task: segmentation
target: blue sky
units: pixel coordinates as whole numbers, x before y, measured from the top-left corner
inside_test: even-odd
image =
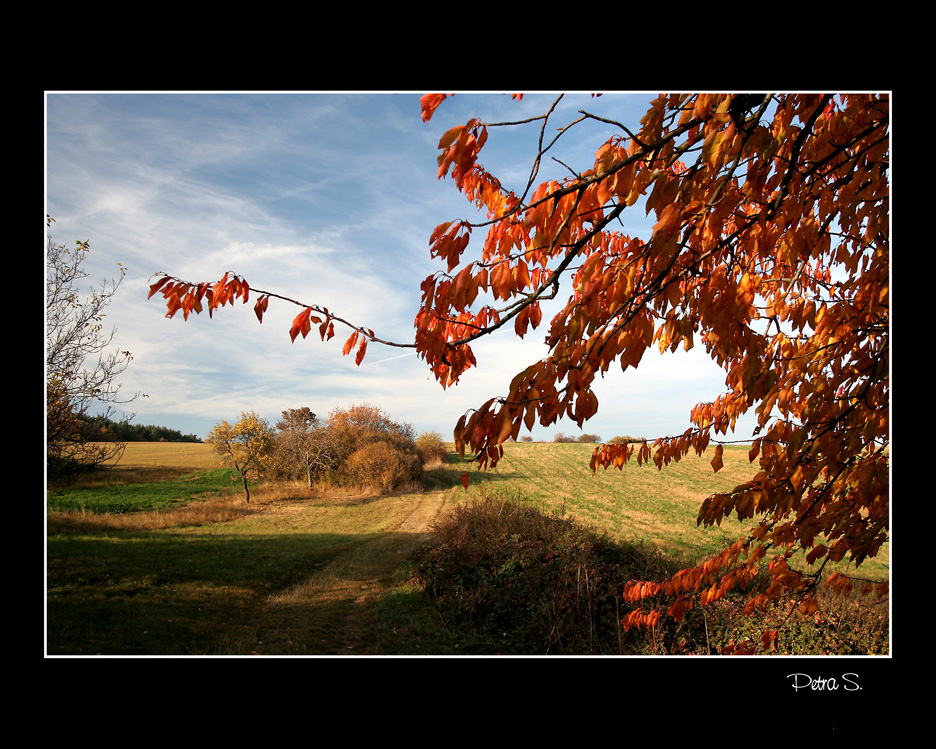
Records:
[[[107,322],[118,329],[113,343],[135,356],[120,381],[125,395],[140,391],[148,395],[124,407],[138,424],[155,424],[204,437],[213,425],[252,409],[274,423],[284,409],[307,406],[322,416],[334,408],[369,402],[421,431],[436,430],[449,440],[459,415],[506,391],[513,375],[547,353],[543,341],[549,321],[522,341],[504,332],[474,346],[480,366],[468,372],[457,387],[444,392],[414,353],[372,345],[361,368],[341,355],[342,333],[326,344],[313,335],[292,343],[287,332],[297,308],[273,301],[261,326],[249,306],[227,307],[215,314],[167,320],[162,297],[146,298],[151,275],[163,271],[190,281],[216,281],[228,270],[244,276],[251,285],[325,307],[394,341],[411,342],[421,280],[442,267],[429,257],[429,237],[436,224],[476,215],[450,180],[437,180],[437,144],[442,132],[475,116],[489,122],[515,120],[545,112],[555,94],[527,94],[520,103],[502,94],[460,93],[444,102],[428,125],[420,120],[420,93],[46,93],[46,212],[56,219],[49,233],[58,244],[90,239],[89,285],[119,275],[118,262],[128,271],[108,310]],[[607,439],[619,434],[650,437],[684,432],[692,405],[711,400],[724,390],[724,374],[699,347],[689,352],[645,357],[638,372],[614,373],[598,386],[599,412],[583,429]],[[538,127],[492,128],[480,161],[508,187],[519,190],[526,181],[538,136]],[[583,108],[636,126],[653,93],[621,93],[593,99],[587,94],[567,96],[555,124],[566,124]],[[585,169],[610,132],[593,126],[562,142],[561,159],[576,168]],[[652,223],[638,204],[625,217],[624,232],[646,235]],[[580,432],[573,422],[533,430],[535,440]],[[563,167],[548,163],[539,178],[563,176]],[[749,436],[740,425],[735,439]]]

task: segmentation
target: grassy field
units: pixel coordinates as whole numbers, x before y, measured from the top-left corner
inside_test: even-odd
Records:
[[[79,490],[47,496],[47,654],[52,655],[228,655],[451,654],[464,652],[461,635],[445,630],[406,579],[409,555],[428,538],[433,524],[457,506],[494,491],[521,496],[543,510],[560,510],[584,524],[622,541],[649,543],[684,561],[716,549],[739,533],[737,523],[703,530],[694,523],[701,500],[713,491],[732,488],[750,474],[745,448],[726,448],[723,471],[713,474],[708,457],[690,457],[664,470],[632,464],[592,476],[588,468],[589,444],[510,443],[497,470],[477,473],[455,456],[426,473],[422,489],[383,497],[311,491],[300,485],[269,485],[253,489],[249,506],[205,444],[131,443],[116,469]],[[861,573],[887,578],[886,555]],[[463,490],[458,477],[470,471],[469,490]]]
[[[520,493],[550,509],[563,509],[584,524],[603,531],[621,540],[651,542],[676,555],[696,555],[701,550],[712,550],[732,538],[732,531],[717,527],[697,528],[695,522],[702,500],[715,491],[732,489],[750,475],[746,448],[728,447],[725,452],[724,467],[717,475],[712,471],[709,458],[692,455],[660,472],[652,465],[639,466],[631,461],[621,469],[601,469],[593,476],[587,467],[594,445],[559,443],[514,443],[506,446],[506,458],[494,471],[473,474],[473,479],[479,486],[494,483],[500,488]]]

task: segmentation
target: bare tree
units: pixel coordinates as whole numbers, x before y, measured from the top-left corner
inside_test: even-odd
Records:
[[[110,350],[116,329],[106,330],[103,321],[106,309],[126,273],[121,265],[119,278],[105,281],[84,296],[78,284],[89,275],[81,267],[89,252],[89,241],[76,241],[74,248],[56,244],[49,236],[46,251],[46,385],[47,475],[54,480],[67,479],[82,470],[99,465],[121,454],[125,443],[105,440],[104,436],[91,430],[84,418],[93,404],[104,404],[107,419],[114,415],[110,404],[131,402],[140,394],[121,399],[118,378],[126,369],[132,359],[130,351]]]
[[[280,451],[286,456],[292,466],[299,466],[305,471],[308,487],[312,487],[314,474],[319,471],[326,471],[336,467],[339,461],[339,454],[335,431],[323,424],[308,406],[296,409],[282,410],[282,417],[276,424]]]

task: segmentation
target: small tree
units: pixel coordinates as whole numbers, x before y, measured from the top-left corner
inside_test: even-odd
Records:
[[[315,473],[329,470],[337,466],[338,452],[334,431],[320,421],[309,407],[282,411],[282,417],[276,424],[278,447],[278,452],[292,470],[300,467],[305,474],[308,487],[312,487]]]
[[[119,440],[107,440],[87,422],[87,414],[92,405],[129,402],[138,397],[121,398],[118,378],[128,366],[132,358],[129,351],[108,351],[116,330],[105,331],[103,324],[104,312],[121,282],[125,271],[121,266],[119,279],[104,282],[84,296],[78,284],[89,275],[81,268],[89,252],[89,241],[78,241],[73,248],[56,244],[49,236],[46,251],[46,333],[45,344],[47,475],[51,480],[64,480],[83,470],[101,465],[122,453],[126,443]],[[113,415],[108,405],[105,417]],[[54,220],[48,217],[47,226]]]
[[[241,478],[247,503],[251,502],[248,479],[251,475],[258,477],[263,471],[264,463],[275,450],[276,442],[275,433],[266,420],[261,418],[255,412],[244,412],[234,426],[223,420],[213,427],[206,440],[221,458],[222,462],[234,468]]]

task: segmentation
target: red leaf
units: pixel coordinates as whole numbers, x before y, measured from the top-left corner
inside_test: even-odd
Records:
[[[360,366],[361,363],[365,355],[368,341],[367,337],[362,339],[358,349],[355,360],[356,366]]]
[[[257,301],[255,305],[255,312],[259,322],[262,323],[262,319],[263,315],[267,308],[269,299],[267,296],[261,296]]]
[[[470,473],[465,473],[459,478],[466,491],[468,489]]]
[[[163,285],[170,281],[170,277],[164,276],[163,278],[150,286],[150,290],[147,298],[151,298],[154,294],[158,292]]]
[[[420,99],[421,113],[421,117],[424,122],[428,122],[431,118],[435,110],[446,97],[446,94],[433,93],[431,94],[424,94]]]
[[[300,334],[304,337],[306,336],[310,328],[310,323],[311,309],[307,308],[294,318],[290,332],[291,339],[294,343],[296,337]]]
[[[344,345],[342,353],[344,357],[349,354],[354,347],[357,342],[358,337],[358,333],[356,330],[347,340]]]

